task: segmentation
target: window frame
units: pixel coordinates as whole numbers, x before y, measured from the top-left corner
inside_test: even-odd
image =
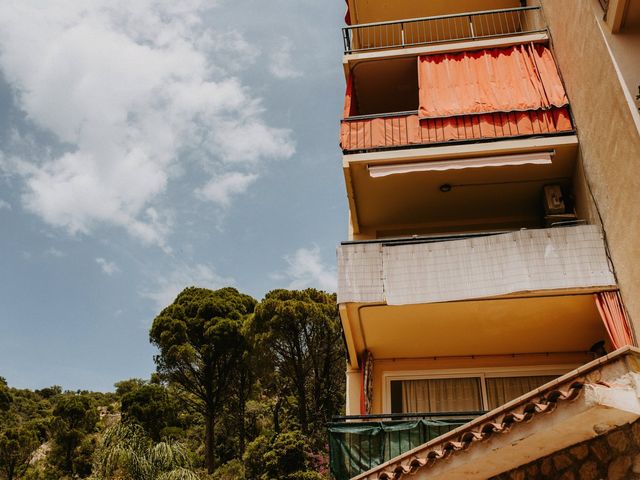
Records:
[[[443,369],[439,370],[386,371],[382,371],[382,413],[391,413],[391,381],[416,380],[466,378],[480,378],[481,398],[483,410],[487,411],[488,405],[488,399],[485,379],[490,378],[523,377],[536,376],[563,375],[579,367],[579,364],[553,364],[555,365],[520,366],[477,368]]]

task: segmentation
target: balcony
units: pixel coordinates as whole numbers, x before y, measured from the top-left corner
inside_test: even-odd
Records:
[[[343,115],[340,132],[340,146],[345,154],[445,144],[493,141],[508,138],[524,138],[572,134],[573,127],[568,101],[551,50],[544,44],[529,43],[444,53],[380,59],[358,63],[351,68],[348,78]]]
[[[328,426],[330,454],[330,468],[332,476],[335,480],[347,480],[463,425],[482,414],[484,412],[457,412],[453,413],[399,414],[336,417]]]
[[[615,289],[616,283],[608,258],[601,229],[595,224],[519,231],[499,234],[353,242],[345,243],[338,248],[338,299],[351,365],[358,365],[357,358],[366,350],[377,359],[415,359],[439,357],[585,352],[595,343],[609,337],[592,294]]]
[[[475,41],[508,36],[545,32],[546,28],[540,7],[513,8],[417,18],[385,22],[379,22],[355,25],[343,28],[344,53],[349,54],[390,49],[432,45],[445,43]]]

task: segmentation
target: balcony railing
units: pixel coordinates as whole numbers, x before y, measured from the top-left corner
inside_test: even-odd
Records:
[[[328,425],[330,453],[330,467],[333,478],[337,480],[346,480],[366,471],[469,422],[485,412],[457,412],[453,413],[425,413],[374,415],[335,417],[333,422]]]
[[[475,40],[546,31],[546,26],[539,6],[484,11],[384,22],[355,25],[343,28],[344,54],[366,51],[443,43],[447,42]]]

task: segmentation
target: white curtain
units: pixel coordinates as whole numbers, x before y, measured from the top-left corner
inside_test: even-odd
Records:
[[[488,403],[488,409],[492,410],[528,392],[533,390],[557,377],[555,376],[519,376],[516,377],[486,378],[486,387]]]
[[[404,413],[448,412],[465,411],[483,411],[482,404],[481,387],[480,378],[469,378],[427,379],[402,381],[402,405]]]

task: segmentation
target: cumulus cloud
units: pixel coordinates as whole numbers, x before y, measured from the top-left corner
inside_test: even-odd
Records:
[[[270,59],[269,72],[275,77],[279,79],[287,79],[301,77],[303,72],[295,68],[294,62],[292,56],[293,44],[288,38],[284,37],[280,40],[280,44],[276,46],[270,55]]]
[[[233,278],[226,278],[218,275],[212,267],[204,264],[196,264],[194,265],[184,265],[165,276],[158,278],[152,288],[143,290],[140,295],[153,301],[157,311],[159,311],[173,302],[178,294],[186,287],[193,286],[214,289],[235,284]]]
[[[196,192],[202,198],[213,202],[225,207],[229,206],[232,196],[244,193],[251,184],[257,179],[257,175],[253,174],[245,174],[238,172],[231,172],[211,179],[206,185]]]
[[[212,176],[213,185],[228,170],[255,169],[263,160],[289,157],[295,152],[290,131],[268,125],[262,118],[264,111],[260,101],[232,73],[237,67],[229,63],[236,53],[249,52],[251,48],[238,32],[211,32],[202,22],[206,10],[216,5],[208,0],[185,0],[178,2],[166,0],[102,0],[41,2],[34,0],[0,3],[0,68],[12,88],[18,105],[33,124],[52,135],[64,148],[62,153],[39,156],[25,154],[13,163],[13,172],[24,179],[23,205],[49,224],[67,229],[72,234],[89,234],[99,225],[118,225],[143,242],[167,248],[165,239],[172,228],[171,213],[161,204],[182,153],[188,150]],[[240,193],[239,187],[227,187],[227,195],[220,195],[221,203],[230,202],[230,195]],[[242,178],[255,180],[253,172]],[[208,191],[209,183],[200,192]]]
[[[311,287],[331,292],[336,291],[337,285],[337,279],[335,267],[324,264],[322,260],[319,247],[315,245],[311,248],[300,248],[293,253],[284,257],[287,267],[285,271],[275,275],[275,279],[283,279],[289,282],[286,288],[293,289],[301,289]]]
[[[109,261],[101,257],[95,259],[96,263],[100,266],[103,273],[110,276],[121,271],[114,261]]]

